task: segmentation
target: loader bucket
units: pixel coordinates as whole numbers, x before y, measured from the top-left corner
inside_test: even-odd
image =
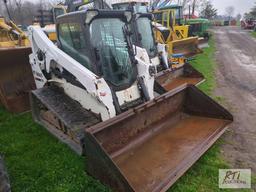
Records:
[[[196,55],[200,53],[202,53],[202,51],[198,46],[198,37],[189,37],[191,38],[187,38],[179,40],[172,41],[173,53],[173,54],[177,54],[181,53],[185,55],[186,57],[190,57]]]
[[[233,120],[232,115],[226,110],[194,86],[190,85],[184,85],[157,98],[107,121],[103,122],[85,130],[85,141],[87,161],[87,169],[88,173],[111,187],[116,191],[156,192],[165,191],[195,163],[224,132],[227,127]]]
[[[184,84],[188,84],[197,85],[201,83],[205,80],[203,75],[190,65],[191,64],[186,63],[183,67],[173,70],[166,70],[159,73],[158,74],[156,78],[156,82],[162,86],[166,91],[169,91],[174,89]]]
[[[0,101],[5,108],[11,112],[17,113],[26,111],[30,109],[29,98],[28,94],[30,90],[34,89],[35,85],[31,69],[29,62],[29,55],[31,52],[31,47],[23,47],[21,48],[0,48],[0,56],[1,60],[0,65]]]

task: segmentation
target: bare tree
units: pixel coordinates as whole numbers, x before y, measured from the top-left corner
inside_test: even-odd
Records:
[[[21,0],[14,0],[14,2],[17,8],[18,14],[18,18],[17,18],[19,23],[23,25],[24,23],[22,10],[23,8],[23,1]]]
[[[4,8],[5,10],[4,6],[3,1],[0,0],[0,16],[4,16],[5,15],[5,11]]]
[[[195,15],[197,11],[199,11],[203,4],[206,4],[204,3],[208,0],[178,0],[178,4],[182,6],[183,6],[183,11],[187,11],[190,7],[190,12],[191,10],[190,14]]]
[[[181,0],[181,4],[179,4],[183,7],[183,11],[184,11],[188,8],[189,4],[188,6],[189,0]]]
[[[227,6],[225,10],[226,12],[226,13],[229,18],[230,21],[231,19],[234,14],[235,8],[232,6],[228,6],[228,8]]]
[[[242,17],[243,16],[239,13],[238,15],[237,13],[236,20],[239,21],[240,21]]]
[[[38,11],[40,8],[48,10],[50,10],[52,6],[50,3],[50,0],[45,0],[34,1],[34,2],[30,0],[7,0],[7,4],[11,17],[12,21],[13,19],[16,24],[29,25],[31,25],[33,22],[34,16],[38,15]],[[2,15],[7,18],[8,18],[8,15],[6,9],[4,5],[3,0],[0,0],[0,15]],[[56,0],[51,0],[53,2]]]

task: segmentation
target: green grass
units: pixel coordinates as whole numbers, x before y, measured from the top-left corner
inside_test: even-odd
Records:
[[[209,44],[210,46],[207,48],[205,48],[203,53],[197,56],[195,60],[192,61],[192,66],[199,71],[205,76],[206,81],[198,87],[207,94],[211,96],[213,96],[213,91],[216,86],[215,73],[215,69],[216,65],[214,57],[215,51],[214,37],[210,39]]]
[[[13,191],[20,192],[79,192],[84,191],[88,192],[111,191],[85,173],[85,159],[77,155],[66,146],[61,143],[40,126],[34,123],[29,112],[28,113],[16,116],[11,114],[0,108],[0,153],[4,155],[5,161],[7,165]]]
[[[85,173],[85,167],[86,159],[77,155],[65,145],[61,143],[47,132],[44,128],[34,123],[30,113],[19,115],[12,115],[0,107],[0,152],[4,155],[11,181],[12,190],[18,192],[92,192],[111,191]],[[168,192],[210,192],[225,191],[218,188],[218,168],[228,168],[228,165],[221,159],[220,150],[221,141],[219,141],[203,156],[199,160]],[[214,56],[215,48],[213,39],[210,42],[210,48],[205,49],[204,53],[195,60],[192,65],[204,74],[206,78],[206,82],[200,85],[200,89],[213,97],[213,91],[216,86],[216,82],[214,76],[214,71],[215,67]],[[218,97],[214,98],[220,101],[224,98]]]
[[[256,38],[256,32],[254,31],[252,32],[251,33],[252,37]]]

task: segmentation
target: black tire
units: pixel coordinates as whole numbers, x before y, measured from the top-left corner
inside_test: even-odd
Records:
[[[11,192],[11,188],[8,175],[6,170],[4,166],[3,158],[0,155],[0,192]]]

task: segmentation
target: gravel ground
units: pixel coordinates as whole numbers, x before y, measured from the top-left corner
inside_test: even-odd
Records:
[[[234,116],[235,120],[234,122],[225,135],[225,144],[223,145],[222,152],[226,160],[230,163],[233,168],[251,168],[255,176],[256,172],[256,40],[249,33],[249,31],[242,30],[238,27],[217,27],[213,29],[215,35],[217,51],[216,55],[217,65],[217,82],[218,84],[216,94],[225,97],[225,103]]]

